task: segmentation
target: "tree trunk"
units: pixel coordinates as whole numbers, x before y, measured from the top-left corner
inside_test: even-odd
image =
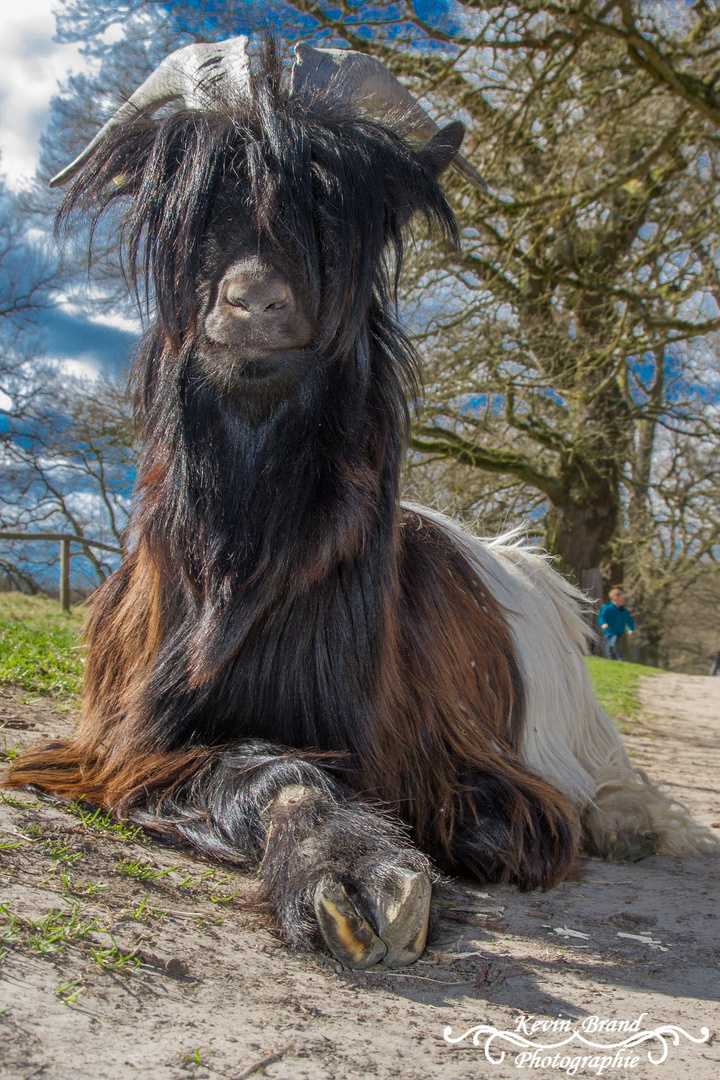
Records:
[[[602,566],[602,592],[603,602],[607,602],[609,598],[610,589],[616,586],[624,586],[625,568],[625,563],[618,545],[612,544],[613,549],[610,555],[605,561]]]
[[[550,506],[546,518],[546,545],[551,552],[559,556],[567,566],[573,569],[579,577],[580,573],[598,567],[603,559],[607,545],[615,532],[618,511],[616,494],[607,490],[599,493],[594,501],[584,500],[582,504],[571,502]]]
[[[580,571],[580,588],[592,603],[592,612],[590,618],[593,634],[590,640],[590,650],[593,655],[604,655],[603,635],[598,625],[596,617],[603,603],[603,581],[601,569],[598,565],[597,567]]]
[[[645,519],[649,509],[649,495],[653,454],[658,414],[662,407],[664,392],[664,350],[656,350],[654,354],[655,376],[648,395],[649,399],[645,415],[636,421],[636,435],[634,451],[632,458],[630,499],[628,508],[631,532],[635,529],[644,533]]]
[[[667,601],[667,590],[657,591],[652,582],[648,581],[644,564],[645,551],[649,539],[653,534],[652,508],[650,498],[653,457],[658,415],[661,410],[664,396],[664,349],[654,351],[655,375],[649,391],[645,415],[636,421],[635,440],[630,460],[630,491],[628,507],[628,525],[625,543],[628,564],[629,606],[636,619],[638,633],[635,639],[642,663],[660,667],[664,630],[663,616]]]
[[[614,476],[602,476],[596,473],[588,481],[588,470],[579,469],[573,475],[566,469],[563,487],[568,494],[567,501],[552,503],[546,517],[546,541],[548,549],[558,556],[560,561],[559,569],[588,596],[592,603],[592,610],[588,614],[588,624],[591,631],[591,651],[597,655],[604,655],[602,634],[597,625],[596,615],[603,601],[603,579],[600,567],[606,557],[617,526],[618,514],[618,493]]]

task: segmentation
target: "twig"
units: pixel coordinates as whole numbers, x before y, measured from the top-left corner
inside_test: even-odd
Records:
[[[267,1055],[244,1070],[234,1078],[237,1080],[244,1080],[259,1070],[281,1059],[292,1047],[291,1043],[279,1051]]]
[[[210,919],[216,917],[213,913],[207,914],[165,909],[158,909],[160,910],[150,913],[158,915],[163,915],[161,914],[177,917],[196,918],[203,919]]]
[[[497,932],[504,932],[507,928],[507,924],[486,914],[479,912],[471,915],[458,911],[444,911],[439,915],[440,919],[460,923],[487,930]]]
[[[396,977],[416,979],[423,981],[429,981],[440,985],[449,986],[459,986],[472,984],[477,980],[446,982],[448,981],[439,980],[429,977],[385,971],[387,972],[370,973],[383,977]]]

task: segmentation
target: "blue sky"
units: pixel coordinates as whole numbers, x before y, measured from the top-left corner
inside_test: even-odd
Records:
[[[77,45],[67,44],[59,45],[53,41],[55,21],[52,11],[54,0],[22,0],[13,4],[7,1],[0,6],[0,165],[10,189],[17,191],[32,177],[38,160],[39,139],[49,118],[48,108],[51,97],[57,92],[59,82],[70,71],[84,70],[84,62]]]
[[[52,11],[58,0],[21,0],[13,4],[6,0],[0,6],[0,172],[8,189],[18,193],[28,185],[38,164],[40,138],[49,120],[49,104],[68,74],[88,69],[77,45],[54,43],[55,19]],[[56,305],[40,317],[39,326],[41,343],[50,359],[55,359],[74,373],[91,375],[102,366],[116,372],[124,366],[138,329],[124,317],[100,316],[89,307],[87,311],[59,296]]]
[[[43,315],[41,320],[43,336],[49,357],[59,361],[71,372],[85,376],[100,365],[112,373],[121,373],[126,366],[129,352],[136,338],[135,328],[120,317],[94,315],[74,306],[58,304]]]

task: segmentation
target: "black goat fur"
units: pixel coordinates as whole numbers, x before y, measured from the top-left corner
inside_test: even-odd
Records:
[[[155,307],[156,318],[135,360],[132,383],[141,450],[126,559],[93,599],[82,728],[73,742],[32,749],[13,764],[8,781],[103,805],[216,856],[263,868],[264,894],[287,938],[297,944],[313,935],[312,890],[324,876],[354,881],[359,893],[391,863],[417,870],[429,865],[415,843],[445,868],[534,888],[562,877],[576,850],[578,821],[568,801],[516,758],[523,713],[522,686],[509,630],[501,608],[458,548],[430,520],[399,505],[399,482],[408,426],[408,401],[418,388],[418,360],[395,315],[395,294],[407,224],[418,214],[449,243],[458,240],[453,214],[438,180],[463,136],[461,125],[451,125],[420,151],[386,125],[341,111],[326,95],[290,99],[281,66],[270,49],[254,78],[252,95],[203,113],[179,111],[158,119],[142,118],[109,132],[69,192],[61,217],[88,210],[95,218],[121,204],[127,275]],[[206,329],[228,267],[245,255],[265,261],[289,283],[312,332],[310,344],[286,351],[280,369],[265,378],[266,359],[210,341]],[[289,808],[278,798],[288,785],[308,791]]]

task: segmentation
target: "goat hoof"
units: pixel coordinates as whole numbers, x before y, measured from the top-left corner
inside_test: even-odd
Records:
[[[414,963],[424,950],[427,937],[431,898],[431,884],[428,874],[400,867],[390,869],[383,881],[382,891],[374,895],[361,889],[361,899],[380,938],[387,945],[387,952],[384,958],[385,965],[390,968],[404,967]]]
[[[359,912],[342,884],[328,879],[319,884],[315,892],[314,909],[325,942],[332,954],[345,966],[361,970],[371,967],[384,958],[388,950],[387,946],[377,935],[364,917]]]
[[[430,913],[431,887],[429,874],[400,867],[390,867],[383,871],[380,886],[376,881],[373,887],[358,883],[357,896],[352,898],[341,883],[327,879],[316,888],[314,908],[323,937],[332,954],[348,968],[367,969],[382,960],[388,968],[409,966],[420,956],[425,947]]]
[[[643,834],[637,834],[626,832],[622,832],[610,839],[605,857],[615,861],[626,861],[637,862],[655,853],[659,840],[658,834],[654,832],[647,832]]]

